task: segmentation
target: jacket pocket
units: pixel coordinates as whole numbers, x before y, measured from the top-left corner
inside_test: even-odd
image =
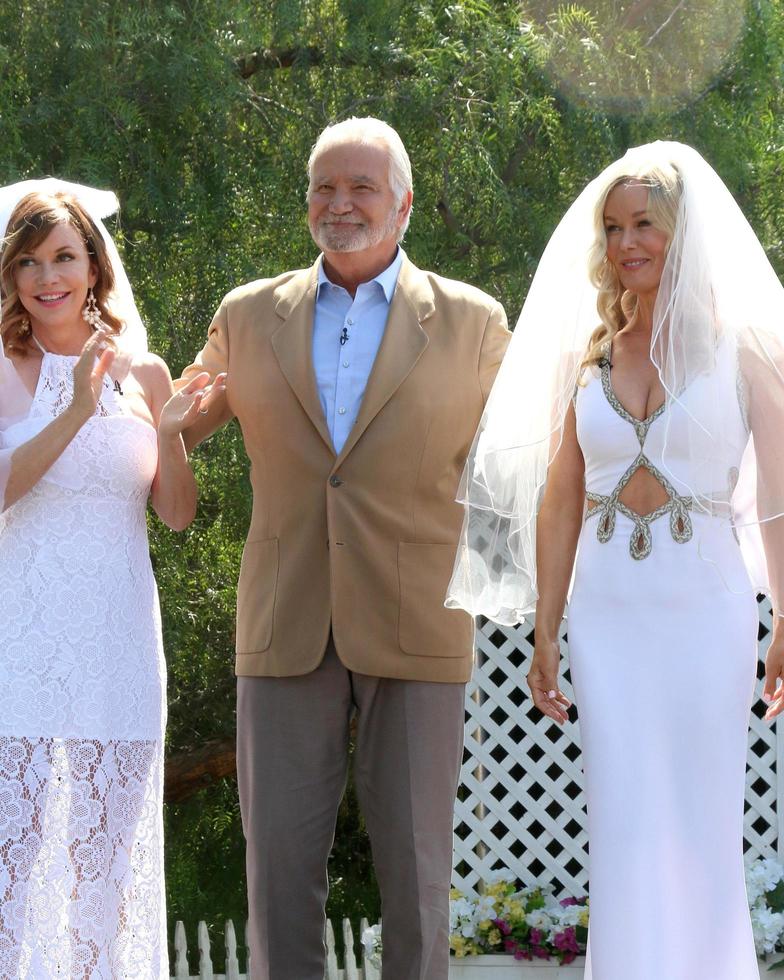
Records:
[[[238,654],[263,652],[270,646],[272,639],[274,614],[279,562],[278,538],[248,540],[244,546],[237,593],[237,619],[236,648]]]
[[[444,602],[455,559],[455,546],[447,544],[398,543],[398,565],[400,596],[399,617],[399,643],[402,650],[409,655],[458,658],[470,655],[473,641],[473,620],[462,611],[444,608]]]

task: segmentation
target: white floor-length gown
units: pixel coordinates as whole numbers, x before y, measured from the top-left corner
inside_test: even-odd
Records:
[[[124,411],[123,398],[107,378],[97,410],[45,478],[0,517],[0,977],[27,980],[162,980],[168,978],[162,850],[162,759],[165,716],[165,676],[157,595],[148,552],[145,511],[158,455],[155,429]],[[29,417],[7,433],[6,445],[22,442],[70,403],[75,358],[45,354]]]
[[[568,619],[570,662],[580,723],[587,796],[590,851],[590,934],[586,980],[759,980],[745,889],[742,850],[747,733],[756,669],[757,606],[736,541],[723,519],[747,437],[742,396],[737,396],[733,364],[721,353],[717,369],[727,372],[727,398],[738,401],[737,420],[733,429],[724,433],[720,451],[726,459],[727,486],[703,489],[705,508],[698,510],[676,492],[677,477],[693,488],[695,476],[682,470],[688,456],[686,415],[691,399],[700,399],[701,378],[694,381],[679,400],[641,422],[628,414],[613,393],[607,359],[575,393],[578,438],[585,460],[586,489],[595,509],[588,514],[581,534]],[[626,481],[641,464],[667,489],[669,502],[645,518],[639,518],[620,501]]]

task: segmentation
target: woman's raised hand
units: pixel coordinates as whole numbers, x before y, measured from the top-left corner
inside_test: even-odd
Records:
[[[536,640],[533,660],[527,680],[535,706],[544,714],[561,725],[568,720],[567,710],[572,704],[560,690],[558,684],[558,671],[560,659],[560,649],[557,641]]]
[[[103,387],[104,377],[114,361],[115,351],[105,346],[109,331],[100,329],[95,331],[85,343],[73,371],[73,394],[70,409],[86,422],[94,413]]]
[[[179,435],[197,419],[199,414],[207,414],[213,397],[225,390],[226,374],[222,373],[216,376],[210,385],[210,375],[205,371],[194,377],[187,385],[172,395],[161,410],[158,429],[161,437]]]

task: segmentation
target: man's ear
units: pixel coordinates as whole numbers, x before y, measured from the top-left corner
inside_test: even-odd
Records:
[[[405,194],[399,208],[398,213],[399,224],[402,225],[408,216],[411,210],[413,202],[413,190],[408,190]]]

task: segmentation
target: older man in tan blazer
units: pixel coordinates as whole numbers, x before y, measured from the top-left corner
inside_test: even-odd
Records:
[[[310,158],[308,202],[311,233],[322,253],[311,268],[248,284],[228,294],[214,317],[205,347],[184,375],[228,373],[225,391],[216,389],[186,439],[192,446],[234,416],[238,418],[251,464],[253,514],[241,565],[237,609],[238,775],[247,853],[252,980],[323,980],[328,858],[347,774],[350,720],[356,715],[355,783],[372,843],[384,924],[383,974],[389,980],[446,980],[448,971],[448,897],[452,858],[452,814],[461,759],[464,689],[472,668],[473,623],[465,613],[443,607],[463,514],[455,499],[462,467],[509,336],[502,307],[476,288],[416,269],[399,248],[412,205],[411,164],[397,133],[378,119],[348,120],[322,132]]]

